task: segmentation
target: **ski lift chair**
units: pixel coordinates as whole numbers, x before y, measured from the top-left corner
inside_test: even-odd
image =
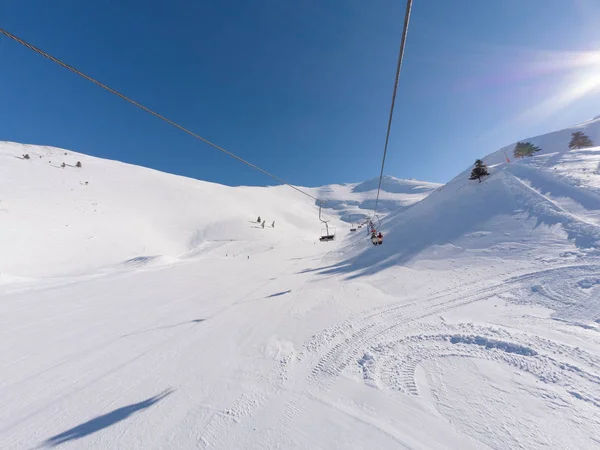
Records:
[[[328,221],[322,219],[321,216],[321,204],[319,204],[319,219],[325,226],[325,228],[321,230],[321,236],[319,240],[322,242],[331,241],[335,239],[335,227],[331,227],[328,225]]]
[[[321,234],[320,241],[324,242],[325,241],[331,241],[335,239],[335,228],[333,227],[327,227],[321,230]]]

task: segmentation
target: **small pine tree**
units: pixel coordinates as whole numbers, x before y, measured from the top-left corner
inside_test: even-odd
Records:
[[[260,216],[258,216],[257,221],[257,223],[261,223],[262,221]]]
[[[30,158],[29,154],[24,154],[23,157],[25,159],[30,159]]]
[[[483,176],[488,176],[489,174],[487,167],[483,162],[482,160],[478,159],[477,159],[474,165],[475,166],[472,170],[470,178],[470,180],[473,180],[478,179],[480,183]]]
[[[82,166],[81,162],[79,160],[76,164],[77,169],[78,168],[81,168]]]
[[[572,133],[572,138],[569,144],[569,149],[578,149],[590,147],[593,147],[594,145],[590,138],[581,131],[577,131]]]
[[[541,150],[541,148],[536,146],[530,142],[518,142],[515,146],[513,153],[516,158],[520,158],[528,156],[532,156],[535,153]]]
[[[63,162],[61,165],[62,168],[65,168],[66,166],[67,165]]]

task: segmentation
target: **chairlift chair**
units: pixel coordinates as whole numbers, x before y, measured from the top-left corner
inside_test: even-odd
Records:
[[[327,241],[331,241],[335,239],[335,227],[331,227],[328,225],[328,221],[322,219],[321,216],[321,209],[322,207],[320,203],[319,206],[319,220],[323,223],[325,224],[325,228],[321,230],[321,234],[320,241],[323,242]]]
[[[335,239],[335,228],[331,227],[325,227],[327,228],[321,230],[321,234],[320,241],[324,242],[325,241],[331,241]]]
[[[382,245],[383,236],[382,235],[380,230],[379,232],[376,231],[381,229],[381,221],[379,217],[375,215],[373,219],[370,219],[368,221],[369,226],[370,230],[370,238],[373,245]],[[377,229],[373,220],[374,219],[377,221]]]

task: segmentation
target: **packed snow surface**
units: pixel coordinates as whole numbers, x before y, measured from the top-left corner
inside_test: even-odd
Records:
[[[484,158],[491,174],[480,183],[469,180],[470,168],[444,186],[386,176],[382,185],[381,246],[372,246],[363,222],[373,204],[379,180],[307,189],[328,203],[322,214],[337,231],[335,242],[319,243],[322,228],[314,202],[285,187],[225,187],[59,149],[10,143],[0,143],[0,424],[0,448],[129,449],[169,448],[186,449],[380,449],[485,449],[600,448],[600,147],[568,150],[571,132],[582,131],[599,144],[600,118],[571,128],[528,140],[543,149],[529,158],[514,159],[511,145]]]

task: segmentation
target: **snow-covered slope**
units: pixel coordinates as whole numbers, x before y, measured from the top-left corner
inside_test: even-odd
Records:
[[[466,170],[447,184],[407,210],[398,210],[388,216],[383,225],[387,245],[376,253],[363,247],[360,236],[349,242],[341,251],[339,270],[346,271],[349,264],[356,270],[372,271],[398,264],[405,264],[415,261],[453,258],[496,257],[507,259],[530,257],[550,259],[567,258],[588,253],[596,253],[600,247],[600,147],[568,150],[572,132],[583,131],[595,142],[600,143],[600,120],[596,119],[575,127],[525,140],[533,143],[542,149],[532,157],[513,158],[514,143],[483,158],[489,166],[490,176],[485,178],[483,183],[469,180],[470,169]]]
[[[364,228],[351,234],[348,224],[372,202],[377,181],[312,189],[312,193],[331,201],[326,213],[338,228],[338,240],[322,244],[316,240],[320,229],[315,204],[284,188],[228,188],[53,149],[6,144],[0,148],[0,271],[5,280],[0,286],[0,448],[131,449],[316,449],[496,449],[597,448],[600,439],[600,365],[599,147],[567,151],[571,129],[532,139],[543,150],[531,158],[506,163],[502,150],[485,158],[492,174],[481,183],[468,180],[469,169],[444,186],[385,178],[382,197],[390,201],[383,222],[384,245],[372,246]],[[576,127],[598,142],[599,119]],[[259,214],[268,222],[264,230],[253,222]],[[59,167],[63,160],[70,165],[80,159],[84,167]],[[30,153],[31,160],[17,159],[23,153]]]
[[[338,185],[329,185],[313,190],[315,196],[326,201],[326,208],[334,210],[341,220],[354,223],[361,222],[371,216],[376,200],[376,196],[380,178],[374,178],[361,183]],[[382,180],[378,206],[378,213],[385,215],[393,211],[397,212],[423,199],[441,185],[434,183],[400,179],[390,176],[384,176]]]
[[[225,245],[228,241],[257,240],[265,249],[284,239],[301,239],[318,237],[319,227],[314,205],[300,196],[292,195],[284,188],[231,187],[184,178],[114,161],[105,160],[55,148],[6,143],[0,143],[0,249],[0,273],[16,276],[35,276],[89,272],[105,266],[112,267],[131,259],[148,257],[172,260]],[[267,222],[264,230],[255,222],[259,216]],[[74,167],[78,160],[83,164],[81,168]],[[26,153],[31,159],[20,159]]]
[[[282,186],[269,188],[243,187],[234,188],[167,174],[144,168],[93,157],[61,149],[4,142],[0,144],[0,218],[0,273],[15,277],[83,273],[114,266],[136,258],[134,262],[169,262],[208,251],[232,241],[256,241],[256,245],[267,249],[284,239],[314,239],[319,236],[320,228],[316,207],[312,202]],[[369,213],[365,209],[373,206],[377,185],[371,181],[363,184],[333,185],[320,188],[303,188],[327,202],[324,215],[335,227],[340,218],[346,222],[357,221]],[[382,210],[409,205],[423,198],[438,185],[386,177],[381,198]],[[266,222],[264,230],[256,221],[259,215]],[[81,168],[74,167],[78,160],[83,164]],[[30,159],[21,159],[27,153]]]

